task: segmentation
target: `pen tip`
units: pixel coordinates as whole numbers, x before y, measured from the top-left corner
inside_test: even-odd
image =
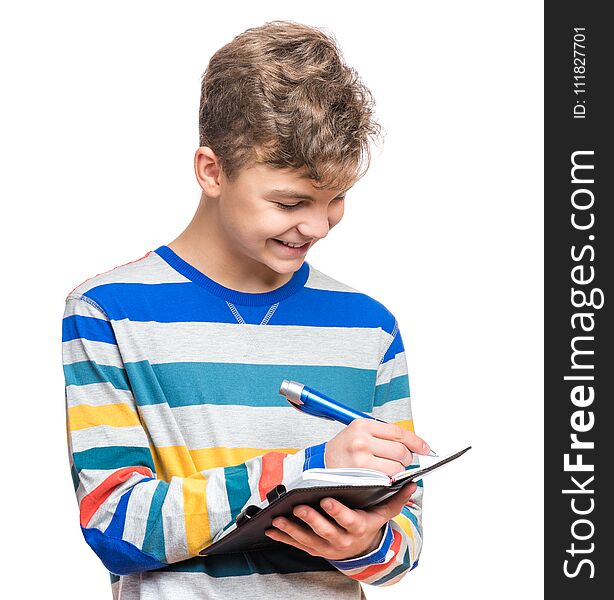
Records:
[[[435,457],[439,457],[439,455],[432,450],[430,450],[428,454],[428,456]]]

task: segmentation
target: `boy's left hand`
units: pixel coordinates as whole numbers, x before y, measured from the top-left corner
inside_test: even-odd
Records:
[[[332,522],[312,508],[305,505],[297,505],[293,510],[293,514],[305,521],[308,527],[280,517],[273,519],[274,528],[265,530],[265,534],[272,539],[291,545],[313,555],[332,560],[345,560],[367,554],[375,550],[381,542],[384,524],[400,513],[416,489],[416,484],[412,482],[391,498],[366,510],[349,508],[337,500],[330,498],[323,498],[320,505],[336,522]],[[332,508],[326,508],[326,502],[332,502]],[[299,513],[304,510],[305,516]]]

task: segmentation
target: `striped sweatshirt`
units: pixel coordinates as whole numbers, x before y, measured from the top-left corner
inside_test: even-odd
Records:
[[[421,484],[402,512],[387,523],[380,546],[371,553],[345,560],[328,560],[279,542],[269,549],[221,555],[199,556],[219,531],[230,525],[245,506],[264,500],[269,489],[296,479],[306,469],[323,466],[326,443],[343,429],[343,425],[296,411],[278,391],[283,379],[299,381],[361,411],[413,431],[413,425],[404,345],[395,316],[380,302],[328,276],[305,261],[286,284],[265,294],[240,292],[221,285],[185,261],[164,244],[140,258],[85,280],[66,296],[62,330],[68,453],[82,535],[109,572],[113,599],[169,598],[186,600],[283,597],[304,600],[366,598],[363,585],[386,586],[396,583],[417,565],[422,543]]]

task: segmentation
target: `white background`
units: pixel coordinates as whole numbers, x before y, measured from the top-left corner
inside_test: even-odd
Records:
[[[474,449],[455,464],[425,479],[424,522],[425,541],[419,567],[394,586],[379,589],[366,585],[368,599],[530,599],[542,597],[543,262],[543,10],[540,2],[307,2],[290,8],[288,2],[55,2],[4,3],[0,15],[0,47],[2,59],[1,162],[4,350],[2,454],[5,466],[2,497],[4,588],[15,580],[22,598],[47,597],[61,590],[63,599],[110,599],[109,575],[82,537],[68,465],[61,358],[61,322],[65,295],[85,279],[137,258],[175,238],[188,223],[197,205],[200,192],[193,173],[193,156],[198,143],[198,107],[201,76],[212,53],[245,29],[275,19],[290,19],[327,28],[336,36],[350,65],[355,66],[377,99],[377,114],[387,133],[382,152],[375,151],[370,172],[347,194],[345,219],[309,253],[307,260],[322,271],[379,299],[397,316],[406,346],[416,429],[440,454],[471,443]]]

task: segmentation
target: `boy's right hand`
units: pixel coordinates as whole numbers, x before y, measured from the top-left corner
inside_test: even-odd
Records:
[[[385,423],[373,419],[359,418],[354,420],[339,433],[326,443],[324,459],[327,468],[346,467],[366,468],[378,470],[391,476],[403,470],[414,461],[412,452],[424,455],[429,453],[430,447],[425,441],[414,433],[393,424]]]

